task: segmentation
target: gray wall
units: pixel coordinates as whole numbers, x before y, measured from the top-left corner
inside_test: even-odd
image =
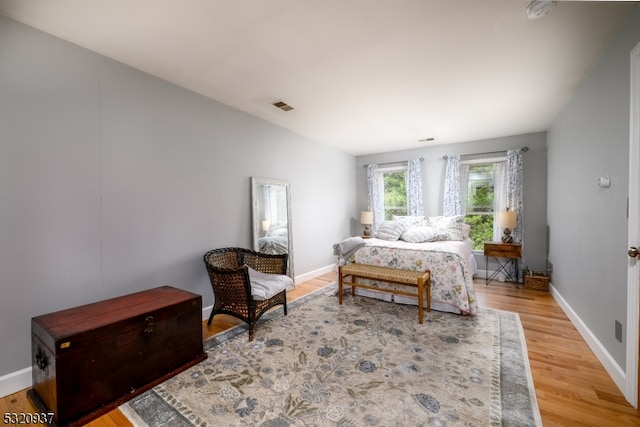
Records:
[[[349,220],[355,209],[355,157],[334,150],[49,35],[0,17],[0,344],[0,377],[30,366],[30,319],[34,316],[166,284],[202,294],[204,306],[212,304],[212,294],[202,259],[205,250],[228,246],[251,246],[250,176],[287,180],[291,183],[295,265],[298,276],[333,265],[332,245],[349,234]]]
[[[588,78],[548,132],[548,218],[550,234],[550,260],[554,267],[552,282],[558,291],[621,367],[625,369],[626,359],[625,329],[622,343],[614,338],[614,324],[617,319],[626,329],[627,243],[627,210],[629,159],[630,52],[640,40],[640,8],[636,7],[634,14],[591,72]],[[608,190],[597,187],[597,178],[609,174],[612,184]]]
[[[457,144],[433,146],[409,150],[357,157],[357,209],[367,210],[367,192],[365,164],[391,162],[419,158],[425,158],[422,163],[424,204],[425,215],[430,216],[442,215],[443,203],[443,193],[446,162],[442,155],[469,154],[505,150],[527,146],[530,150],[523,154],[524,164],[524,199],[525,221],[524,233],[526,262],[532,269],[545,271],[546,265],[546,185],[546,170],[547,166],[546,151],[546,134],[542,132],[494,139],[474,141]],[[360,234],[362,227],[353,220],[351,234]],[[479,253],[476,257],[479,269],[484,269],[485,258]]]

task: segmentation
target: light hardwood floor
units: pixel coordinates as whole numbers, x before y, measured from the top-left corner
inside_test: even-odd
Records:
[[[481,307],[518,312],[523,326],[536,393],[544,426],[640,426],[640,412],[630,406],[588,346],[548,292],[515,287],[509,283],[492,283],[487,287],[483,280],[476,280],[475,285],[478,300]],[[35,412],[26,395],[26,389],[0,400],[0,412]],[[287,297],[291,301],[330,284],[334,279],[334,273],[330,273],[298,285]],[[91,427],[131,426],[119,410],[114,410],[90,423]],[[220,315],[216,317],[210,328],[203,321],[203,336],[206,338],[238,323],[233,317]]]

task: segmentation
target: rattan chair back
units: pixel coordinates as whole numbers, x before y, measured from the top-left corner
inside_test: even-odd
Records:
[[[276,305],[283,305],[285,315],[287,314],[286,297],[286,291],[282,291],[271,298],[258,301],[253,299],[251,293],[251,285],[247,266],[264,273],[275,274],[286,274],[288,256],[284,254],[273,255],[269,254],[264,254],[247,249],[230,247],[211,250],[204,255],[204,260],[213,290],[214,298],[213,308],[207,324],[211,325],[213,318],[216,314],[227,314],[238,318],[247,323],[249,328],[249,341],[253,340],[254,327],[259,318],[268,310]]]

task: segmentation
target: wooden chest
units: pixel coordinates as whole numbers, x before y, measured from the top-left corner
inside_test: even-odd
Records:
[[[59,426],[83,425],[183,370],[205,359],[202,336],[202,296],[167,286],[157,288],[32,318],[32,356],[33,388],[27,393],[39,410],[54,412],[54,423]]]

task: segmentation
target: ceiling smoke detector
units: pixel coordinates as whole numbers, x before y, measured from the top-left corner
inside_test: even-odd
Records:
[[[526,10],[527,16],[530,20],[534,20],[542,18],[549,14],[558,1],[535,0],[528,5]]]
[[[280,100],[278,101],[276,101],[272,102],[272,105],[284,111],[289,111],[294,109],[295,108],[291,106],[284,102]]]

